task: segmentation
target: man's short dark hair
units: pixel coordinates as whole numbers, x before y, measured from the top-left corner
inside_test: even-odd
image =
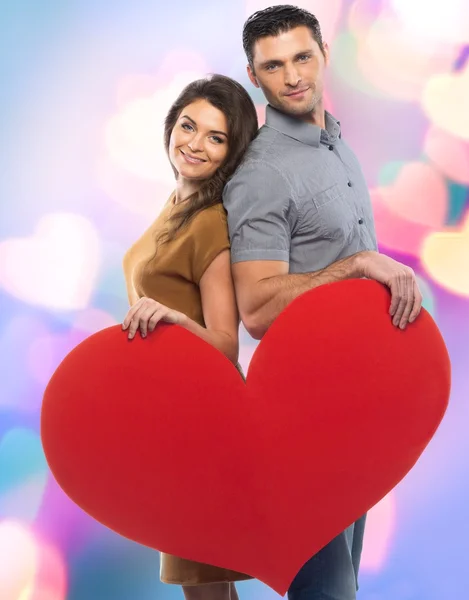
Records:
[[[308,11],[292,5],[279,5],[267,8],[251,15],[245,23],[243,29],[243,45],[249,64],[253,69],[253,51],[255,43],[262,37],[275,36],[300,26],[305,26],[309,28],[313,37],[324,54],[324,47],[319,23],[316,17]]]

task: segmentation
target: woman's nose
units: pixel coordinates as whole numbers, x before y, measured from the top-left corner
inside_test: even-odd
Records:
[[[202,136],[198,135],[196,135],[189,141],[188,146],[191,150],[195,152],[204,150],[203,149],[203,143]]]

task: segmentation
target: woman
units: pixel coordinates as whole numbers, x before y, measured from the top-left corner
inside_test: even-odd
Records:
[[[225,76],[215,75],[188,84],[170,109],[165,121],[165,146],[176,177],[176,187],[158,218],[127,253],[124,259],[124,269],[131,308],[124,319],[123,328],[132,339],[139,328],[142,337],[153,331],[159,321],[177,324],[196,334],[222,352],[236,365],[238,360],[238,335],[239,319],[230,267],[229,238],[225,212],[221,203],[223,187],[234,172],[252,139],[256,136],[258,126],[256,110],[248,94],[240,84]],[[161,554],[161,580],[166,583],[181,584],[187,600],[238,600],[234,582],[251,578],[233,571]]]

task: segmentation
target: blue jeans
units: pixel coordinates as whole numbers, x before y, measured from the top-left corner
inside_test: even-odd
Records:
[[[365,515],[339,535],[309,560],[302,568],[293,581],[288,591],[288,600],[356,600],[356,592],[358,588],[357,579],[362,547],[366,515]]]

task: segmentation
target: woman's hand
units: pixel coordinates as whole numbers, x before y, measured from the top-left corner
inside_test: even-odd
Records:
[[[154,330],[159,321],[175,324],[182,324],[186,317],[184,314],[169,308],[152,299],[143,296],[138,302],[134,304],[128,312],[122,324],[123,331],[128,329],[128,335],[129,339],[133,338],[139,328],[143,339],[150,332]]]

